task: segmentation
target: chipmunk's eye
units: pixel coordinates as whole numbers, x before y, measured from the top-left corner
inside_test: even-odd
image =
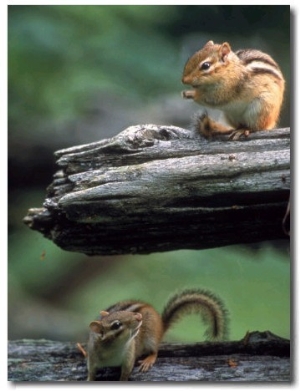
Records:
[[[210,68],[211,64],[210,62],[205,62],[201,64],[200,69],[202,70],[206,70]]]
[[[117,320],[113,322],[111,326],[111,330],[118,330],[122,325],[123,324],[119,321]]]

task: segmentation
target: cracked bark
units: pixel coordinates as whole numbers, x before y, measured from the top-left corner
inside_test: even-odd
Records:
[[[287,238],[282,227],[282,221],[288,204],[290,184],[290,128],[258,132],[238,141],[224,141],[224,137],[209,142],[189,130],[173,126],[137,125],[129,128],[110,139],[60,150],[55,153],[59,170],[53,175],[53,181],[48,188],[43,208],[30,208],[24,222],[32,229],[38,231],[65,250],[80,252],[90,255],[100,255],[148,253],[181,249],[201,249],[229,245]]]
[[[267,331],[249,333],[241,341],[219,342],[204,342],[190,345],[178,344],[162,344],[159,352],[157,361],[149,372],[139,373],[136,366],[129,380],[142,382],[157,381],[235,381],[286,382],[291,381],[290,372],[290,342]],[[76,347],[76,343],[41,340],[22,340],[8,342],[8,380],[15,382],[60,381],[85,381],[87,377],[86,360]],[[98,372],[97,381],[117,381],[121,372],[118,368],[106,368]]]

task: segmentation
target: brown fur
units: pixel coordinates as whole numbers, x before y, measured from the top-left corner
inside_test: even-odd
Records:
[[[148,371],[156,361],[160,342],[168,329],[183,316],[188,313],[197,313],[202,315],[202,319],[209,324],[207,336],[214,339],[222,339],[226,337],[227,327],[227,313],[221,301],[211,293],[207,291],[193,289],[184,291],[172,297],[166,305],[161,316],[150,304],[133,300],[120,302],[101,312],[101,319],[90,323],[90,336],[88,344],[88,381],[95,381],[97,369],[107,366],[121,366],[121,375],[120,380],[124,381],[128,379],[133,368],[135,361],[142,356],[147,356],[139,362],[139,371]]]
[[[193,90],[184,91],[182,95],[187,99],[192,99],[197,103],[205,107],[219,109],[223,112],[230,127],[226,127],[204,116],[202,118],[205,123],[201,124],[201,116],[197,122],[199,132],[208,138],[219,133],[231,133],[235,130],[239,133],[273,129],[276,125],[279,117],[284,95],[285,82],[278,65],[269,55],[258,50],[252,49],[240,50],[234,53],[227,42],[220,44],[215,44],[210,40],[202,49],[194,54],[187,62],[184,69],[182,79],[183,83],[193,86]]]

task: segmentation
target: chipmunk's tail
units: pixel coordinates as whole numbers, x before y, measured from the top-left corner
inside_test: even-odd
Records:
[[[181,319],[183,315],[195,313],[201,315],[203,322],[209,325],[205,334],[209,340],[223,340],[227,338],[228,330],[228,314],[221,300],[210,291],[198,289],[187,289],[171,297],[163,310],[162,317],[165,332],[176,322]]]

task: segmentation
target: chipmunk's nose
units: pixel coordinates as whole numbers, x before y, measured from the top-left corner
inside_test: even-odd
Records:
[[[183,76],[182,79],[182,83],[185,84],[189,84],[189,80],[188,76]]]
[[[195,75],[191,72],[183,72],[182,79],[182,83],[185,84],[192,85],[193,83],[193,79],[194,81]]]

